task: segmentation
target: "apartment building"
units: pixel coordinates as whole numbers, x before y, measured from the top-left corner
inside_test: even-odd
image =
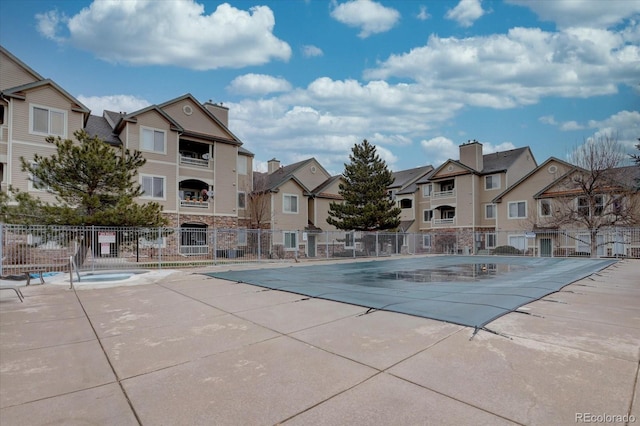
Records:
[[[30,159],[36,153],[45,155],[55,153],[55,147],[44,140],[50,135],[71,138],[76,130],[85,129],[91,136],[96,135],[114,147],[114,155],[118,155],[118,149],[140,150],[147,162],[139,171],[139,179],[144,192],[139,201],[154,201],[160,204],[172,227],[178,226],[197,230],[182,233],[182,246],[205,246],[207,237],[206,228],[236,228],[246,222],[246,191],[251,191],[253,182],[253,154],[242,147],[242,142],[228,128],[228,107],[210,102],[201,103],[189,94],[132,112],[104,111],[102,116],[91,115],[90,110],[53,81],[44,78],[5,49],[0,47],[0,167],[3,191],[10,185],[50,202],[56,201],[52,195],[35,187],[29,175],[21,171],[20,158]]]
[[[279,160],[275,159],[268,161],[268,171],[264,173],[254,172],[255,199],[248,216],[253,225],[281,231],[281,235],[273,234],[273,243],[282,246],[286,252],[294,252],[311,257],[317,257],[317,235],[324,231],[337,230],[326,222],[330,203],[341,200],[339,193],[340,176],[331,176],[314,157],[285,166],[281,165]]]
[[[483,144],[477,141],[470,141],[459,146],[460,160],[450,159],[417,181],[416,206],[417,228],[423,235],[422,247],[427,250],[433,249],[440,251],[458,251],[471,252],[484,249],[491,245],[494,241],[487,241],[485,235],[495,231],[497,216],[497,208],[493,200],[500,193],[537,167],[536,161],[529,147],[520,148],[487,154],[483,154]]]

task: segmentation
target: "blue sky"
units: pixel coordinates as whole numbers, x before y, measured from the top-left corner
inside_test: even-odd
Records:
[[[204,0],[135,0],[113,1],[67,0],[5,0],[0,3],[0,43],[43,76],[55,81],[100,116],[103,109],[130,112],[189,93],[201,101],[221,102],[230,108],[230,128],[256,156],[256,168],[264,170],[269,159],[278,158],[284,165],[314,156],[332,173],[341,173],[353,145],[366,138],[377,146],[379,154],[395,171],[458,158],[458,146],[471,138],[484,143],[486,153],[530,145],[539,164],[552,155],[563,159],[586,140],[612,134],[632,153],[640,131],[640,0],[568,0],[342,1],[296,0],[215,2]]]

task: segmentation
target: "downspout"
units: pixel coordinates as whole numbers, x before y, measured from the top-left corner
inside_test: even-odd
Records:
[[[475,174],[472,174],[473,177],[472,182],[472,240],[471,253],[476,254],[475,248],[476,242],[475,230],[476,226],[476,215],[477,213],[475,209],[475,195],[476,197],[475,190],[475,182],[476,184]]]
[[[11,186],[12,182],[12,174],[11,169],[9,166],[9,162],[14,163],[10,160],[12,159],[13,143],[12,144],[13,138],[12,136],[13,132],[12,119],[13,113],[12,115],[13,103],[8,100],[4,95],[5,94],[0,94],[2,100],[6,101],[8,107],[7,110],[7,130],[8,128],[7,139],[8,146],[7,153],[7,190]]]

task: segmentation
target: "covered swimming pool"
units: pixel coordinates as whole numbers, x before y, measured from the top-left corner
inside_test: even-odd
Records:
[[[212,277],[255,285],[270,289],[285,291],[317,298],[347,303],[378,310],[383,310],[413,315],[478,328],[482,328],[492,321],[520,307],[561,289],[565,286],[601,270],[615,263],[614,259],[535,258],[487,256],[435,256],[371,261],[363,262],[323,264],[206,273]]]

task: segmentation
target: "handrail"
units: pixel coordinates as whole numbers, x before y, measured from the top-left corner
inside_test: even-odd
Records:
[[[73,289],[73,275],[74,267],[75,265],[75,269],[77,276],[78,282],[82,281],[81,280],[77,266],[75,262],[75,260],[74,256],[70,256],[69,260],[70,264],[70,289]]]

